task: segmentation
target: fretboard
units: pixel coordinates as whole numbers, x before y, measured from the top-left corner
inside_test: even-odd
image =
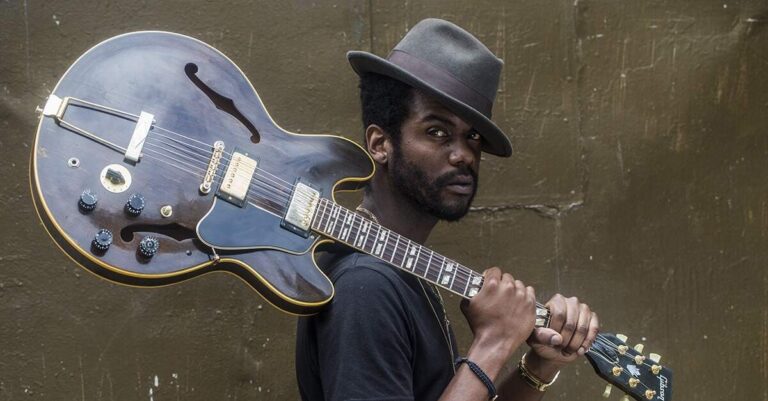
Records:
[[[483,275],[471,269],[397,233],[330,200],[323,198],[318,204],[312,224],[313,230],[360,251],[375,257],[393,266],[426,280],[462,297],[470,299],[478,293],[483,284]],[[549,322],[549,310],[537,302],[536,327],[547,327]]]

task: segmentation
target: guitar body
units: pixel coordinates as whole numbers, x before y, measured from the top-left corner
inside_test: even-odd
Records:
[[[128,148],[138,124],[135,119],[118,116],[90,106],[71,102],[59,120],[43,115],[38,128],[30,168],[32,194],[39,217],[56,244],[76,262],[101,277],[123,284],[138,286],[167,285],[214,271],[231,272],[244,280],[280,309],[293,314],[312,314],[333,297],[333,285],[318,268],[313,257],[318,246],[330,241],[318,235],[301,236],[283,227],[281,213],[296,180],[315,188],[322,197],[332,199],[335,189],[357,189],[373,172],[373,162],[359,146],[341,137],[292,134],[275,125],[249,81],[232,61],[210,46],[186,36],[160,32],[138,32],[112,38],[89,50],[72,65],[51,93],[60,98],[72,98],[138,116],[142,111],[152,115],[153,125],[146,136],[139,160],[131,160],[121,148]],[[209,194],[200,188],[212,159],[213,147],[216,142],[224,143],[224,159],[236,151],[257,162],[256,179],[244,202],[231,202],[217,190],[224,179],[226,163],[214,170],[216,179]],[[148,237],[153,237],[159,246],[155,254],[147,258],[138,247]],[[113,238],[105,251],[93,244],[99,230],[108,230]]]

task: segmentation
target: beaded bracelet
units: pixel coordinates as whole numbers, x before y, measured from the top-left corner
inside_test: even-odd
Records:
[[[496,400],[498,397],[495,386],[493,382],[483,370],[476,364],[465,357],[456,358],[455,365],[457,368],[462,363],[466,363],[471,370],[481,381],[486,387],[488,391],[489,395],[489,400],[492,401]]]

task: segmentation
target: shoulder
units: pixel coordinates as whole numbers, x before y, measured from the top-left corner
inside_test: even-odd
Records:
[[[397,301],[402,301],[409,290],[408,278],[403,276],[391,266],[377,259],[357,252],[343,256],[332,263],[328,271],[329,278],[333,281],[336,291],[335,299],[341,299],[353,296],[368,302],[376,302],[380,300]]]

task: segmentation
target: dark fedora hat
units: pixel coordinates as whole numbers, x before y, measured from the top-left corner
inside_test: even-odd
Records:
[[[475,37],[455,24],[439,19],[426,19],[413,26],[385,59],[361,50],[347,52],[347,58],[358,75],[368,72],[378,73],[399,80],[432,96],[478,131],[483,138],[482,151],[505,157],[511,156],[512,149],[510,141],[501,129],[491,121],[492,110],[503,62]]]

